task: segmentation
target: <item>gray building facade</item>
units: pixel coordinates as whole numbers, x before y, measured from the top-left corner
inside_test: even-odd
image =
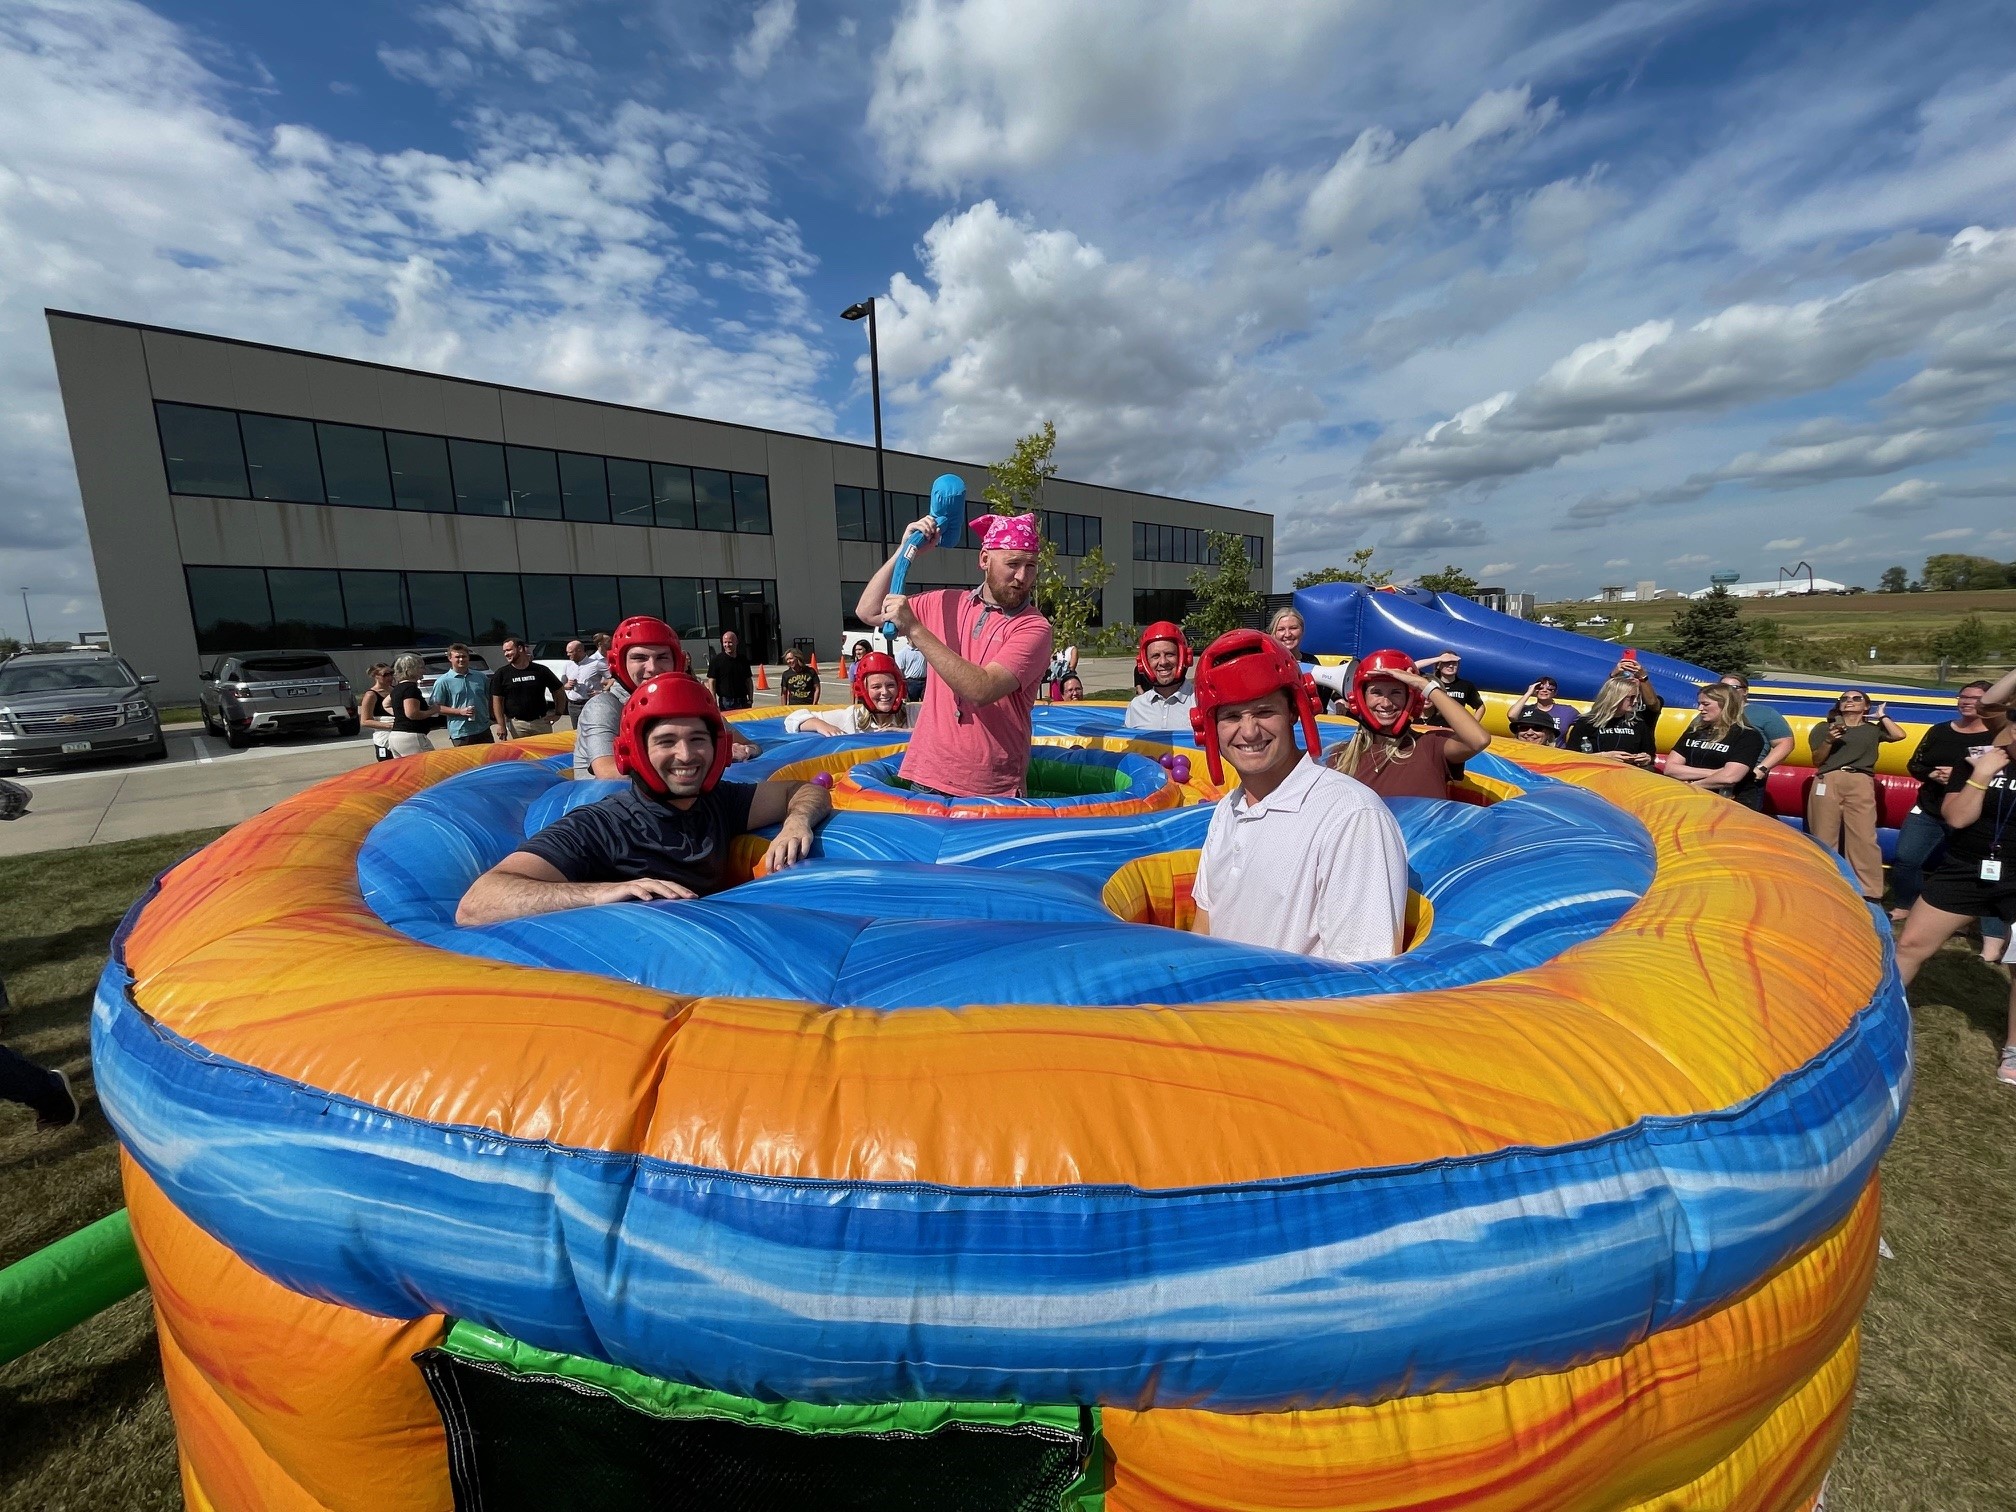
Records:
[[[160,681],[164,700],[193,701],[200,670],[224,653],[282,646],[327,649],[355,682],[370,662],[459,640],[494,653],[506,633],[543,641],[612,627],[621,616],[648,611],[671,620],[697,656],[728,627],[774,663],[791,643],[809,640],[824,657],[836,650],[856,596],[904,524],[926,510],[931,480],[949,470],[978,498],[986,465],[885,452],[888,499],[878,500],[871,447],[66,312],[46,312],[106,621],[113,648]],[[1242,534],[1263,593],[1273,564],[1273,517],[1262,513],[1053,478],[1046,491],[1045,527],[1069,565],[1097,545],[1116,569],[1103,594],[1105,618],[1138,622],[1181,615],[1189,573],[1206,558],[1206,531]],[[967,533],[920,559],[913,581],[933,585],[977,582],[977,555]]]

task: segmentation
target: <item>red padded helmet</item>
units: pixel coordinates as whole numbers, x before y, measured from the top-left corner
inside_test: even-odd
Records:
[[[1190,715],[1193,732],[1205,754],[1212,783],[1222,785],[1224,779],[1216,725],[1216,712],[1222,705],[1244,703],[1277,691],[1288,691],[1303,731],[1305,747],[1312,759],[1321,753],[1321,742],[1316,723],[1317,698],[1313,680],[1281,643],[1257,630],[1238,628],[1218,638],[1198,658],[1194,684],[1195,702]]]
[[[649,725],[664,718],[699,718],[707,724],[714,739],[713,761],[700,786],[703,793],[715,788],[732,755],[727,724],[710,690],[686,673],[660,674],[633,691],[624,705],[614,753],[619,770],[661,797],[670,796],[669,787],[649,762],[646,747]]]
[[[872,674],[887,674],[897,680],[900,704],[903,691],[904,679],[899,665],[891,655],[876,650],[861,654],[854,662],[850,676],[856,700],[865,706],[870,707],[865,684],[867,677]]]
[[[1172,640],[1178,649],[1178,682],[1188,671],[1193,661],[1193,654],[1181,627],[1173,622],[1161,621],[1149,625],[1142,632],[1137,645],[1137,669],[1152,681],[1152,675],[1146,661],[1146,652],[1149,645],[1158,640]]]
[[[678,633],[669,623],[653,616],[633,616],[622,621],[613,632],[607,660],[612,677],[627,690],[635,692],[636,685],[626,669],[627,651],[636,645],[669,645],[673,653],[676,673],[687,673],[691,662],[682,647]]]
[[[1421,715],[1426,696],[1420,689],[1407,686],[1408,698],[1400,716],[1388,724],[1372,713],[1364,697],[1364,685],[1380,675],[1400,671],[1414,672],[1414,660],[1397,649],[1384,649],[1367,654],[1354,666],[1346,700],[1350,713],[1362,725],[1378,734],[1390,736],[1400,735]]]

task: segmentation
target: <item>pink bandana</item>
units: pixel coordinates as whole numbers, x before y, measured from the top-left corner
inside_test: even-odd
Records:
[[[1036,516],[1033,512],[1014,516],[988,515],[969,520],[969,529],[983,535],[980,550],[1021,550],[1036,552],[1040,547]]]

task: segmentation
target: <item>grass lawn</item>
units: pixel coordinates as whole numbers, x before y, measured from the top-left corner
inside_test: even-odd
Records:
[[[1957,946],[1931,963],[1914,993],[1918,1063],[1914,1107],[1884,1166],[1885,1233],[1895,1258],[1881,1263],[1865,1321],[1865,1349],[1856,1411],[1830,1494],[1830,1512],[2006,1512],[2016,1493],[2016,1316],[2005,1300],[2016,1256],[2016,1093],[1991,1080],[2007,1002],[2008,981]],[[0,1104],[0,1170],[8,1200],[0,1209],[0,1264],[7,1264],[120,1205],[113,1140],[88,1094],[86,1023],[93,986],[121,912],[157,872],[218,832],[201,832],[0,861],[0,968],[16,1006],[0,1030],[11,1047],[71,1072],[87,1102],[86,1120],[74,1130],[38,1135],[26,1110]],[[145,1297],[136,1297],[0,1371],[0,1512],[164,1512],[179,1506],[172,1440]]]

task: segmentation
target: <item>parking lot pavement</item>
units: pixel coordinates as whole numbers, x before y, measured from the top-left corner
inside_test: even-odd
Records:
[[[170,755],[163,761],[84,767],[18,777],[33,795],[26,815],[0,826],[0,855],[15,855],[132,839],[150,835],[234,824],[321,780],[373,760],[367,737],[295,736],[233,752],[219,739],[194,731],[167,734]]]

